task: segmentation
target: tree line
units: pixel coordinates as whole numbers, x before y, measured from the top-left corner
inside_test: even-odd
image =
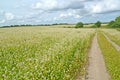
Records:
[[[95,24],[90,27],[94,28],[98,28],[101,27],[101,22],[100,21],[96,21],[98,22],[94,23]],[[83,22],[78,22],[75,27],[76,28],[83,28],[84,26]],[[88,25],[89,25],[89,24],[88,23]]]
[[[120,16],[118,17],[116,17],[116,19],[112,21],[108,22],[106,27],[109,28],[120,28]],[[98,21],[91,26],[93,28],[100,28],[102,23],[103,22]],[[78,22],[75,27],[76,28],[83,28],[84,27],[84,23],[82,22]]]
[[[113,28],[120,28],[120,16],[118,17],[114,20],[109,22],[108,25],[108,27]]]

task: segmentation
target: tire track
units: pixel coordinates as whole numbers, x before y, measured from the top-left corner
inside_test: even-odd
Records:
[[[91,48],[88,55],[89,55],[89,62],[87,70],[87,74],[85,80],[109,80],[109,76],[106,69],[105,63],[103,57],[101,53],[101,51],[99,47],[99,45],[97,41],[97,34],[96,34],[92,42]]]
[[[118,45],[114,42],[104,33],[103,34],[107,40],[111,43],[118,52],[120,52],[120,46]]]

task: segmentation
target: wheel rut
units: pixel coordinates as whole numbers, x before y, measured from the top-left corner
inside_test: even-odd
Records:
[[[114,42],[106,35],[103,33],[103,34],[106,38],[114,47],[119,53],[120,51],[120,46],[118,45]]]
[[[90,50],[88,54],[89,58],[88,61],[89,59],[89,63],[87,68],[87,72],[85,80],[110,80],[109,77],[108,73],[107,72],[104,60],[100,49],[99,46],[97,39],[97,33],[96,33],[92,42],[92,44]]]

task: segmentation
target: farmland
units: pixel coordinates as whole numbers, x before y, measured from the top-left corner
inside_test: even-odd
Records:
[[[115,29],[104,29],[84,28],[77,29],[73,28],[66,28],[55,26],[53,27],[21,27],[5,28],[1,28],[0,31],[0,80],[23,80],[53,80],[76,80],[76,78],[80,76],[84,76],[85,77],[87,71],[86,67],[89,63],[89,61],[88,61],[90,57],[88,57],[90,53],[88,54],[89,51],[92,43],[94,43],[93,38],[96,34],[96,44],[98,41],[101,52],[100,56],[102,54],[105,61],[106,68],[107,72],[109,75],[111,80],[119,80],[120,78],[120,68],[119,70],[120,64],[119,65],[120,59],[120,52],[116,50],[116,48],[105,38],[104,34],[112,41],[116,44],[120,46],[120,32]],[[98,52],[96,49],[95,45],[93,45],[93,54],[96,50]],[[100,57],[96,55],[98,59]],[[96,61],[95,57],[94,60],[95,61]],[[96,64],[95,62],[93,63]]]
[[[21,80],[22,79],[27,80],[31,79],[38,80],[36,79],[45,80],[71,80],[69,79],[74,80],[76,76],[79,71],[82,71],[82,76],[84,73],[84,68],[86,64],[87,60],[87,51],[90,46],[90,44],[93,34],[94,36],[95,30],[93,29],[82,29],[58,28],[42,28],[38,27],[36,28],[32,27],[28,28],[24,27],[22,28],[6,28],[0,29],[0,65],[0,79],[10,80],[17,79]]]
[[[120,80],[120,0],[109,0],[111,1],[105,0],[9,0],[11,1],[5,0],[1,0],[0,5],[0,80]]]

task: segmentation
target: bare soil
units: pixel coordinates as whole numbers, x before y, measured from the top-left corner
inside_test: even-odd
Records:
[[[110,80],[109,76],[106,69],[105,63],[103,57],[101,53],[101,51],[99,47],[99,45],[97,41],[97,34],[96,34],[92,42],[91,48],[88,55],[89,55],[89,63],[87,69],[87,74],[85,80]]]

